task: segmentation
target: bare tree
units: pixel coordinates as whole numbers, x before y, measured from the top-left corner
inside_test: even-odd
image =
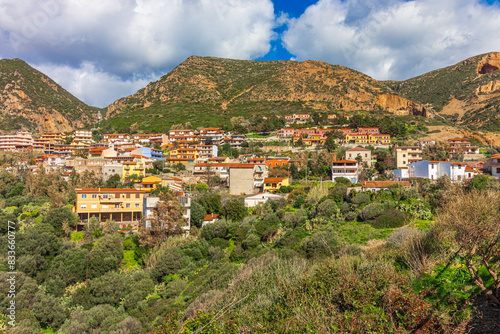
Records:
[[[182,234],[183,232],[182,228],[185,224],[185,220],[182,214],[180,205],[175,197],[167,193],[160,193],[160,199],[153,211],[153,215],[150,228],[148,228],[141,226],[139,229],[139,236],[141,245],[152,247],[169,237]]]
[[[438,217],[438,221],[451,229],[454,233],[454,238],[460,249],[459,253],[465,258],[466,266],[474,283],[485,293],[489,301],[496,306],[500,307],[500,300],[499,295],[500,287],[498,255],[500,251],[500,192],[491,190],[484,191],[473,189],[469,192],[457,187],[449,195]],[[495,282],[489,290],[478,271],[481,266],[485,267]]]

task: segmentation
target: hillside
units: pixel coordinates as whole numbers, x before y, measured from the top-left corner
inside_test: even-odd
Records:
[[[193,56],[162,77],[131,96],[120,99],[109,106],[107,114],[108,119],[104,126],[117,131],[131,126],[133,130],[154,128],[160,130],[157,120],[162,119],[161,126],[167,128],[171,124],[189,121],[194,125],[217,125],[233,116],[250,116],[254,114],[272,114],[302,112],[314,110],[330,111],[337,110],[351,111],[358,110],[385,110],[398,114],[426,114],[423,106],[390,94],[390,90],[383,84],[361,73],[342,66],[309,60],[304,62],[290,61],[252,61]]]
[[[20,59],[0,59],[0,132],[13,132],[17,130],[27,130],[41,132],[45,131],[64,132],[83,127],[92,123],[96,122],[98,108],[88,106],[69,93],[48,77],[30,66]]]
[[[429,109],[444,117],[453,123],[466,125],[485,130],[494,131],[500,129],[500,121],[498,117],[500,109],[500,53],[494,52],[469,58],[454,65],[440,69],[400,82],[390,81],[385,83],[397,94],[423,104]]]

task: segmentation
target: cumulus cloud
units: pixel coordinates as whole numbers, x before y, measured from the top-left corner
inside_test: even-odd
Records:
[[[2,57],[21,58],[31,63],[43,65],[47,75],[53,77],[64,71],[72,78],[84,75],[86,79],[96,80],[100,78],[109,83],[118,83],[119,87],[109,87],[109,90],[123,91],[126,86],[133,87],[144,78],[150,78],[152,72],[156,76],[163,75],[191,55],[214,56],[241,59],[252,59],[265,55],[270,49],[270,43],[273,38],[274,16],[273,5],[270,0],[120,0],[83,0],[25,0],[21,2],[14,0],[3,0],[0,4],[0,42],[2,46]],[[90,88],[75,83],[69,90],[90,104],[98,105],[106,99],[96,97]]]
[[[314,5],[309,6],[300,17],[287,20],[287,29],[282,36],[283,46],[299,60],[315,59],[343,65],[356,69],[377,79],[406,79],[440,67],[447,66],[471,56],[495,50],[500,44],[500,6],[490,5],[478,0],[417,0],[413,1],[393,0],[354,0],[350,1],[332,0],[321,0]]]

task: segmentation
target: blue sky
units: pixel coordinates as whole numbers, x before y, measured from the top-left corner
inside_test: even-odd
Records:
[[[0,58],[20,58],[45,73],[74,95],[90,105],[104,107],[117,99],[134,93],[173,69],[191,55],[257,60],[293,59],[299,61],[313,59],[346,66],[362,72],[379,80],[403,80],[441,67],[448,66],[474,55],[500,50],[500,1],[466,0],[321,0],[316,1],[254,0],[19,0],[0,0]]]

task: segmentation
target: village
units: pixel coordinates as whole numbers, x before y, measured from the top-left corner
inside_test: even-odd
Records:
[[[493,155],[486,161],[482,161],[479,147],[471,145],[467,138],[448,139],[449,154],[458,154],[460,161],[451,161],[447,157],[440,161],[423,159],[425,147],[436,146],[436,141],[421,139],[413,146],[399,146],[391,143],[391,135],[381,133],[377,127],[344,128],[299,127],[310,120],[310,114],[277,115],[295,127],[283,127],[264,136],[226,132],[222,128],[172,129],[166,133],[146,134],[106,133],[96,139],[91,130],[77,130],[70,134],[44,133],[35,138],[30,132],[18,132],[14,135],[0,135],[0,149],[25,158],[7,160],[4,154],[4,167],[13,174],[20,169],[28,169],[33,173],[61,173],[66,180],[83,173],[90,173],[107,185],[112,178],[123,185],[119,188],[104,187],[76,189],[77,196],[73,210],[80,218],[79,229],[92,219],[115,221],[119,226],[137,230],[140,224],[148,227],[154,208],[159,200],[158,189],[167,189],[175,195],[184,209],[183,216],[187,223],[182,229],[189,231],[191,224],[191,197],[194,189],[202,183],[211,189],[225,190],[230,196],[241,199],[247,208],[286,196],[295,186],[312,181],[345,182],[350,190],[375,191],[395,185],[410,187],[411,181],[419,178],[434,181],[446,175],[454,183],[466,182],[476,175],[486,173],[500,177],[500,154]],[[296,158],[303,152],[323,152],[328,157],[322,160],[326,174],[316,177],[308,169],[308,157]],[[202,225],[218,220],[218,214],[207,214]],[[337,115],[328,115],[328,120],[335,119]],[[352,115],[340,115],[348,120]]]

